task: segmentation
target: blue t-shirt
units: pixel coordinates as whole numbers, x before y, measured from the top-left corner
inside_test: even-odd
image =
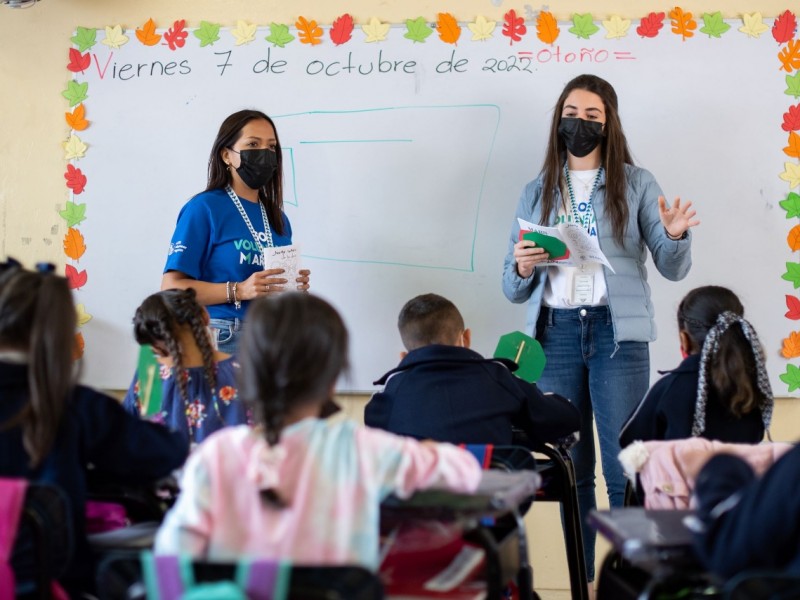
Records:
[[[186,203],[179,214],[176,227],[173,234],[164,271],[179,271],[194,279],[211,283],[242,282],[255,272],[263,269],[263,259],[249,230],[238,210],[224,189],[215,189],[198,194]],[[266,247],[266,237],[259,203],[242,200],[243,207],[260,239],[262,246]],[[240,310],[236,310],[234,304],[216,304],[207,307],[211,318],[243,318],[249,302],[244,301]],[[291,245],[292,230],[286,215],[282,213],[285,235],[278,235],[270,224],[274,246]]]

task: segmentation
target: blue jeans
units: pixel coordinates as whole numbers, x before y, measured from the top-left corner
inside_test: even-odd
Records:
[[[608,490],[609,502],[612,507],[623,506],[626,479],[617,457],[620,451],[618,436],[623,424],[647,392],[649,385],[649,348],[647,342],[621,342],[615,345],[612,319],[608,307],[602,306],[571,309],[553,309],[543,306],[537,324],[537,338],[543,346],[547,362],[538,386],[544,391],[556,392],[571,400],[579,409],[581,416],[580,440],[571,451],[576,473],[588,581],[594,581],[595,532],[586,523],[586,515],[596,507],[595,486],[595,447],[593,429],[593,417],[597,423],[602,469]]]
[[[243,325],[243,321],[237,318],[229,319],[218,319],[212,318],[209,322],[209,326],[213,334],[213,341],[217,349],[221,352],[237,355],[238,348],[241,338]]]

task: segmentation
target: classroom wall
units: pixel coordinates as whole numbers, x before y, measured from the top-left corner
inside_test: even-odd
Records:
[[[292,22],[301,14],[326,24],[346,10],[359,22],[374,16],[393,23],[417,15],[433,21],[439,11],[448,11],[461,20],[474,19],[478,14],[498,21],[509,8],[524,9],[525,2],[516,3],[503,0],[463,0],[448,2],[424,0],[384,0],[380,2],[315,0],[284,2],[257,0],[173,0],[167,3],[159,0],[43,0],[31,9],[15,10],[0,6],[0,157],[0,258],[10,254],[30,265],[41,259],[64,265],[64,254],[61,248],[65,222],[57,215],[68,198],[63,179],[64,159],[61,143],[69,133],[63,119],[66,106],[60,94],[68,79],[66,50],[76,25],[95,27],[120,24],[127,28],[137,27],[149,17],[162,24],[185,17],[192,26],[201,18],[233,26],[238,18],[262,24],[269,21]],[[567,577],[557,512],[549,507],[536,507],[529,521],[536,584],[546,600],[566,598]],[[651,11],[666,11],[677,3],[663,3],[650,0],[633,3],[620,0],[574,0],[547,4],[557,19],[565,19],[575,12],[592,12],[597,19],[615,15],[636,20]],[[722,11],[723,17],[732,18],[758,11],[766,18],[777,16],[787,8],[786,3],[775,0],[727,0],[723,2],[695,2],[681,6],[696,13]],[[788,400],[778,402],[773,433],[776,440],[796,440],[800,421],[800,404]],[[357,419],[363,414],[364,397],[344,398],[346,409]],[[535,11],[542,7],[532,3]]]

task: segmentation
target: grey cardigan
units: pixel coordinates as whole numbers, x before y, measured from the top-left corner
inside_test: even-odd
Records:
[[[626,164],[627,192],[629,216],[623,247],[617,244],[610,227],[605,227],[605,172],[601,177],[592,202],[596,216],[599,245],[616,272],[603,267],[608,293],[608,301],[614,328],[615,342],[630,341],[650,342],[656,339],[654,312],[645,264],[648,248],[659,273],[668,279],[676,282],[686,277],[691,266],[691,231],[684,240],[669,240],[660,219],[657,199],[663,193],[651,173],[644,169]],[[528,301],[527,331],[534,333],[547,277],[547,267],[537,267],[530,278],[523,278],[518,274],[512,248],[520,238],[517,217],[538,224],[541,218],[541,200],[543,177],[541,175],[524,187],[511,229],[503,276],[503,292],[510,301],[517,303]],[[557,216],[557,210],[544,225],[552,226]],[[556,190],[557,207],[562,203],[560,192]]]

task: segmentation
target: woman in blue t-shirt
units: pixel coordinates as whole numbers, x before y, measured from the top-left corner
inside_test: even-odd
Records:
[[[291,225],[283,211],[282,188],[282,152],[274,123],[265,113],[253,110],[242,110],[231,115],[222,123],[210,154],[206,190],[195,196],[182,207],[172,239],[162,281],[162,289],[194,287],[199,302],[208,308],[218,350],[234,354],[249,300],[288,289],[308,290],[310,271],[301,269],[295,283],[286,280],[283,269],[264,269],[264,251],[269,247],[290,245],[292,241]]]

